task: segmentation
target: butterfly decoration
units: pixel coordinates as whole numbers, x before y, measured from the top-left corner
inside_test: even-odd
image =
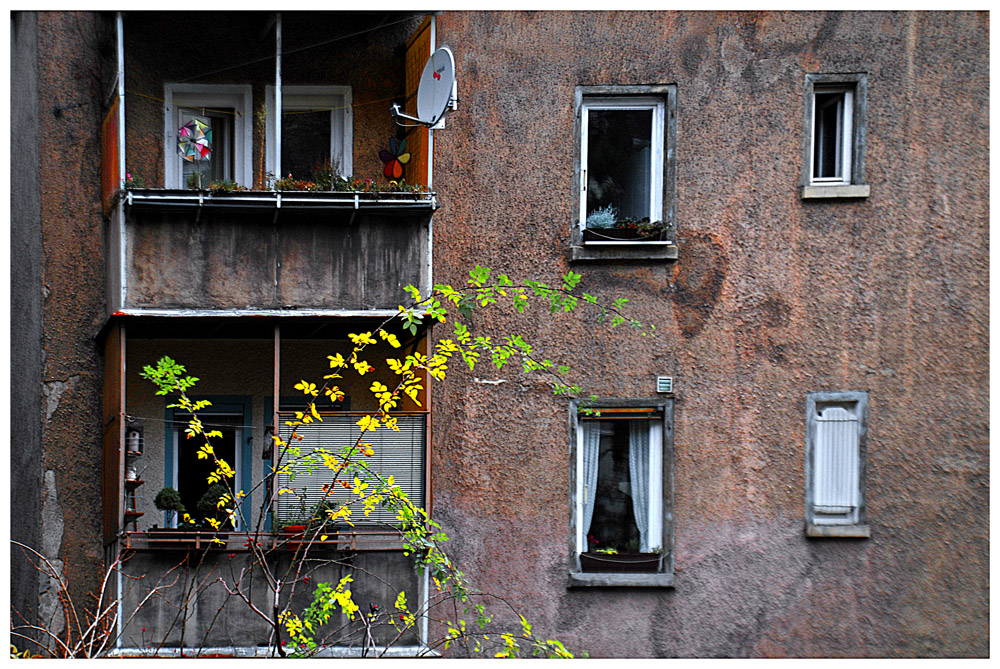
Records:
[[[402,140],[397,144],[395,137],[390,137],[389,142],[389,150],[381,150],[379,156],[384,164],[383,173],[387,179],[400,179],[403,174],[403,167],[410,159],[410,154],[405,152],[406,144],[406,139]]]

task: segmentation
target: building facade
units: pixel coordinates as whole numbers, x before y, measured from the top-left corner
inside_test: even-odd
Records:
[[[400,408],[405,427],[383,463],[450,533],[450,554],[480,590],[504,594],[541,631],[595,657],[980,656],[988,655],[988,13],[866,12],[526,12],[205,14],[193,45],[188,14],[18,13],[12,14],[12,192],[12,507],[12,538],[46,554],[83,598],[115,555],[130,555],[121,596],[127,609],[176,563],[190,537],[153,504],[158,488],[175,487],[189,508],[206,491],[181,434],[185,418],[139,376],[143,366],[167,354],[195,373],[241,487],[252,491],[218,566],[250,536],[273,536],[295,509],[269,506],[270,436],[294,404],[294,383],[326,374],[327,355],[351,352],[347,333],[377,327],[404,300],[403,285],[463,284],[476,263],[524,280],[581,273],[580,289],[606,304],[627,296],[627,314],[657,328],[656,338],[643,338],[573,315],[476,309],[468,319],[476,334],[520,333],[546,357],[567,364],[600,415],[587,414],[539,377],[485,367],[454,373]],[[116,636],[116,652],[139,652],[148,642],[139,629],[171,629],[162,644],[250,655],[268,644],[269,630],[208,588],[175,629],[165,622],[177,607],[146,605]],[[357,575],[356,595],[373,603],[391,597],[374,573],[425,596],[429,587],[373,526],[343,532],[327,547],[354,560],[321,576]],[[454,53],[458,103],[441,128],[401,128],[387,111],[391,102],[413,111],[423,62],[442,45]],[[12,615],[59,621],[53,589],[12,545]],[[348,438],[353,420],[372,409],[367,377],[321,408],[331,436]],[[321,180],[324,170],[363,179],[350,190],[297,191],[293,180]],[[213,133],[209,160],[184,161],[181,128]],[[426,353],[451,331],[438,327],[398,333],[404,349]],[[421,190],[387,193],[392,158]],[[430,622],[403,639],[400,652],[416,652],[435,631]]]

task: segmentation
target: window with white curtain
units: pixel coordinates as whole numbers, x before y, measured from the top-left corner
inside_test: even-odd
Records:
[[[572,420],[575,461],[572,468],[574,485],[574,545],[576,556],[571,576],[574,585],[670,585],[672,570],[671,539],[672,513],[672,399],[605,399],[588,403],[585,410],[574,402]]]
[[[807,395],[806,476],[806,501],[807,533],[811,536],[868,536],[868,529],[865,523],[865,436],[867,429],[868,399],[866,392],[818,392]],[[857,528],[848,532],[843,528]]]
[[[361,441],[371,444],[372,455],[363,458],[371,470],[386,478],[393,475],[395,484],[400,486],[414,505],[422,508],[425,504],[425,466],[426,416],[422,414],[395,414],[399,430],[380,429],[366,433]],[[316,467],[293,466],[286,471],[278,470],[277,489],[290,488],[294,494],[285,493],[277,496],[275,511],[279,521],[296,521],[306,511],[322,501],[331,501],[334,505],[351,504],[351,521],[357,525],[396,525],[396,512],[390,507],[378,507],[367,516],[356,494],[337,483],[333,471],[321,463]],[[296,432],[303,439],[293,442],[303,458],[322,448],[335,457],[358,442],[361,435],[358,414],[324,414],[321,422],[296,426]],[[281,414],[280,437],[289,442],[292,428],[284,424],[290,415]]]

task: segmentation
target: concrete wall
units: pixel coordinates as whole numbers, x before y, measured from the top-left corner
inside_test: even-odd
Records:
[[[428,216],[398,217],[360,214],[352,221],[348,212],[321,215],[285,214],[276,222],[274,210],[255,214],[207,214],[197,217],[193,209],[166,213],[133,213],[126,223],[126,307],[169,309],[281,309],[286,308],[395,309],[404,295],[402,285],[427,286]]]
[[[222,575],[232,587],[243,569],[247,570],[241,586],[259,609],[270,613],[273,595],[258,568],[248,569],[252,561],[247,552],[210,551],[203,553],[158,550],[134,552],[124,568],[127,578],[123,609],[127,613],[120,644],[130,653],[153,654],[160,646],[194,648],[267,646],[272,630],[243,600],[230,594],[216,581]],[[269,565],[273,575],[285,585],[279,605],[285,606],[295,580],[292,610],[300,612],[311,604],[314,589],[320,582],[335,585],[349,573],[353,578],[348,587],[365,614],[373,603],[390,616],[398,593],[402,591],[413,606],[420,602],[421,580],[414,572],[410,560],[398,552],[376,551],[349,554],[311,551],[301,573],[297,573],[286,550],[269,552]],[[328,624],[315,630],[315,640],[325,639],[332,645],[360,647],[366,639],[356,634],[347,636],[343,632],[349,620],[338,610]],[[383,619],[371,630],[376,641],[385,644],[399,633]],[[161,596],[137,610],[137,606],[152,590],[157,588]],[[400,636],[399,644],[414,644],[417,640],[412,630]]]
[[[42,475],[40,426],[42,418],[42,263],[29,261],[39,258],[42,252],[38,98],[37,16],[33,13],[16,13],[11,15],[11,127],[19,129],[11,135],[11,233],[10,308],[15,317],[11,319],[11,373],[10,412],[11,454],[10,503],[19,513],[10,515],[10,539],[38,549],[41,545],[41,513]],[[12,620],[19,622],[22,615],[34,622],[38,601],[38,575],[28,564],[20,549],[11,546],[10,570]],[[12,638],[11,642],[22,648],[26,646],[21,640]]]
[[[566,405],[539,379],[484,368],[475,375],[505,383],[480,385],[458,370],[435,391],[435,511],[452,537],[456,560],[482,590],[506,592],[537,626],[593,656],[984,656],[988,653],[988,149],[988,15],[980,13],[544,13],[447,13],[439,19],[438,42],[455,52],[462,106],[435,135],[435,185],[446,205],[435,217],[435,280],[462,284],[468,267],[478,262],[519,277],[552,279],[569,269],[583,273],[582,289],[606,301],[627,295],[631,314],[658,327],[652,342],[595,327],[592,320],[549,316],[544,308],[523,316],[474,314],[475,335],[514,330],[573,367],[572,377],[599,397],[654,397],[656,374],[675,377],[675,589],[568,589],[570,507]],[[625,264],[567,263],[575,213],[573,92],[577,85],[674,83],[678,86],[677,211],[679,261]],[[803,533],[805,400],[808,391],[865,390],[870,393],[867,506],[873,536],[868,540],[806,539]],[[868,73],[867,174],[872,196],[858,201],[803,202],[799,196],[806,73]]]

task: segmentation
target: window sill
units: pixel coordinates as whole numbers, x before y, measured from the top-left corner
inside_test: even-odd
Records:
[[[678,248],[674,242],[634,242],[620,244],[602,243],[598,244],[570,245],[570,261],[631,261],[654,260],[676,260],[678,256]]]
[[[845,199],[866,198],[870,196],[870,184],[848,184],[846,185],[816,185],[804,186],[800,188],[801,199],[825,199],[838,198]]]
[[[674,587],[673,574],[669,573],[625,573],[569,572],[568,588],[583,587],[651,587],[670,588]]]
[[[870,538],[871,534],[870,525],[866,524],[854,525],[818,525],[807,522],[805,530],[807,537],[816,538]]]

